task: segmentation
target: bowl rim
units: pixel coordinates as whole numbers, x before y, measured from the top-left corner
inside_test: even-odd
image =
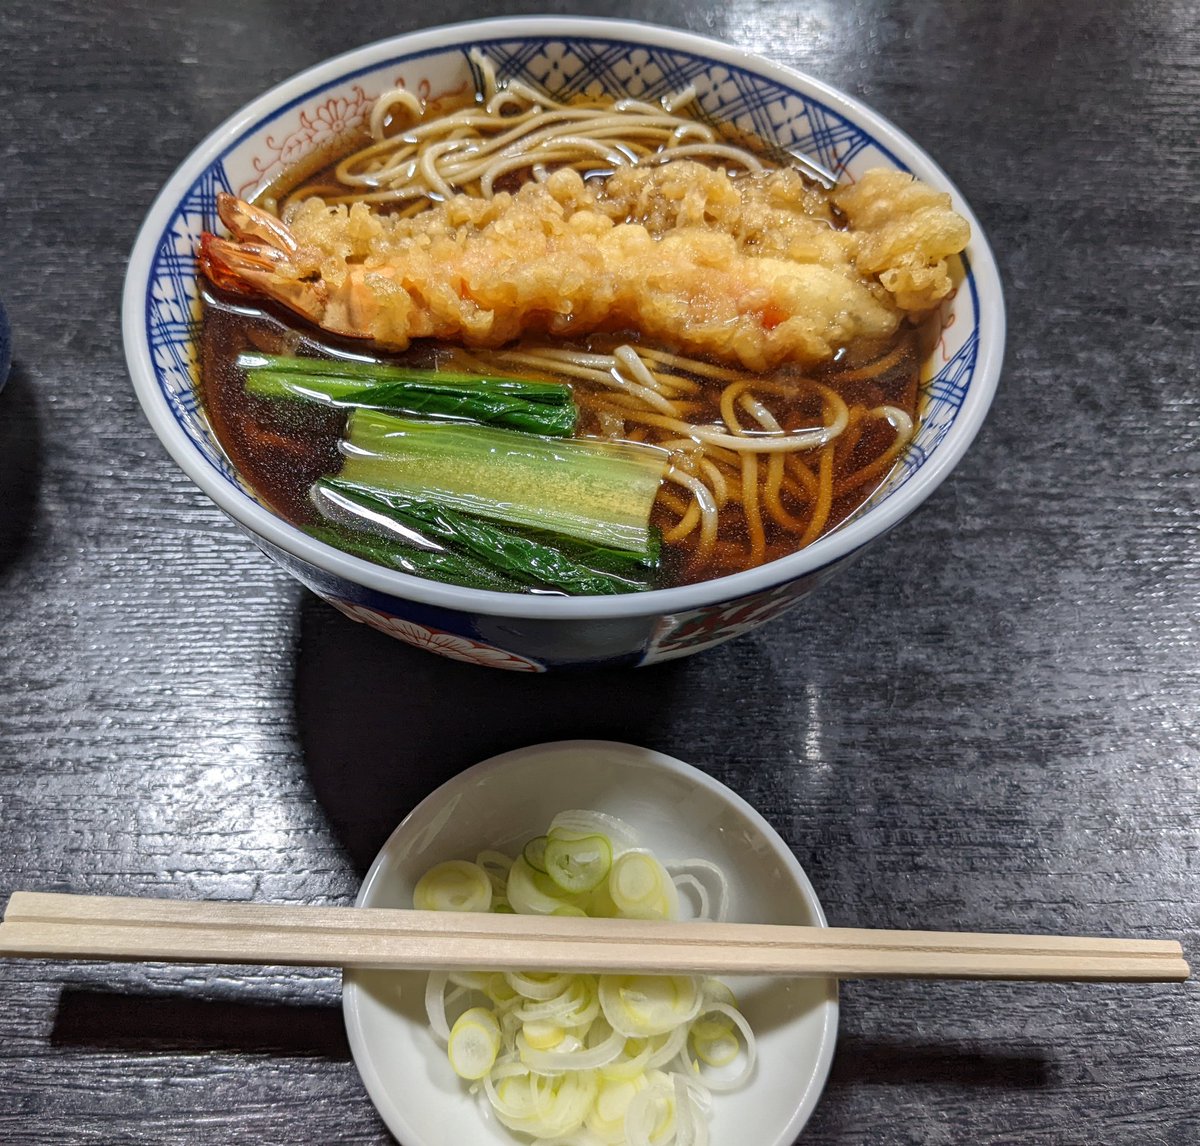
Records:
[[[829,926],[824,911],[809,878],[785,840],[754,806],[725,784],[696,766],[657,750],[625,742],[586,738],[542,742],[496,754],[452,776],[410,810],[384,842],[362,881],[353,906],[366,907],[374,889],[385,873],[392,848],[410,821],[445,802],[447,788],[474,781],[528,756],[574,750],[615,749],[641,756],[656,766],[698,785],[747,819],[791,881],[819,927]],[[370,1098],[389,1129],[406,1146],[420,1142],[420,1137],[409,1124],[402,1108],[393,1102],[367,1048],[360,1009],[360,988],[352,968],[343,973],[342,1010],[353,1059]],[[828,1081],[836,1047],[839,1018],[838,979],[823,976],[826,987],[820,1038],[814,1071],[780,1138],[760,1146],[791,1146],[812,1115]]]
[[[128,369],[142,409],[167,453],[205,494],[246,530],[280,550],[326,574],[399,600],[476,615],[544,620],[614,620],[665,615],[724,604],[791,583],[841,561],[891,529],[923,503],[952,471],[978,433],[993,399],[1003,362],[1006,327],[1003,293],[997,266],[981,225],[959,191],[933,159],[901,129],[853,97],[805,73],[751,51],[677,28],[616,18],[522,16],[447,24],[368,43],[335,56],[285,79],[232,114],[201,141],[178,166],[150,207],[130,255],[123,291],[122,328]],[[689,585],[625,595],[567,597],[505,593],[443,584],[379,566],[321,543],[278,516],[218,474],[177,421],[157,381],[148,340],[145,305],[156,249],[181,199],[201,173],[234,146],[261,118],[276,113],[311,92],[397,56],[449,49],[474,40],[520,36],[598,38],[690,52],[749,71],[822,100],[841,115],[865,127],[905,167],[951,194],[956,209],[970,223],[969,267],[979,326],[979,351],[971,387],[949,430],[914,476],[882,502],[798,552],[751,569]]]

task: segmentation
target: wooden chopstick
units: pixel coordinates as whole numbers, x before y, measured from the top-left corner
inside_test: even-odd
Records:
[[[89,959],[460,970],[510,968],[540,971],[806,976],[1123,981],[1180,981],[1190,977],[1180,944],[1174,941],[692,922],[688,923],[173,900],[19,892],[12,894],[0,928],[0,956]]]

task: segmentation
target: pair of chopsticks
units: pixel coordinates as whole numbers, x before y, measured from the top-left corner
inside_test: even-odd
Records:
[[[12,894],[0,928],[0,956],[82,959],[457,970],[516,968],[534,971],[804,976],[1125,981],[1181,981],[1191,974],[1177,941],[690,922],[670,922],[193,901],[18,892]]]

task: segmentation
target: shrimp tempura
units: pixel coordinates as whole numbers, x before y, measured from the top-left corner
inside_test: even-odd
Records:
[[[489,199],[458,195],[409,218],[376,213],[364,204],[330,206],[315,198],[302,201],[282,221],[229,195],[221,196],[219,210],[234,239],[202,237],[201,264],[214,283],[274,298],[330,332],[367,339],[384,348],[405,349],[413,339],[432,337],[476,347],[498,347],[530,332],[563,336],[628,329],[679,351],[761,371],[785,362],[820,364],[852,342],[883,343],[907,314],[928,310],[952,289],[946,258],[964,248],[969,230],[944,196],[898,172],[874,171],[831,197],[849,226],[837,226],[829,199],[789,170],[736,177],[685,159],[657,166],[622,170],[595,186],[568,168]]]

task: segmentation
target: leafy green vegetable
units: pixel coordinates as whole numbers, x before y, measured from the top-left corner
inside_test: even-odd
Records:
[[[459,383],[436,386],[425,383],[391,382],[371,385],[361,380],[277,370],[264,367],[248,370],[245,390],[250,395],[271,399],[287,398],[304,400],[337,407],[358,407],[499,425],[530,432],[558,436],[568,436],[575,430],[578,409],[572,404],[551,404],[491,390],[482,385]]]
[[[324,526],[308,526],[305,531],[317,539],[351,554],[379,565],[441,582],[474,588],[505,592],[520,591],[522,585],[483,563],[445,549],[427,549],[370,533],[350,529]]]
[[[555,405],[569,405],[573,402],[570,387],[564,384],[509,377],[501,374],[478,374],[406,367],[352,359],[335,359],[274,355],[255,351],[239,353],[237,364],[242,370],[251,371],[265,369],[280,373],[297,373],[311,376],[337,378],[349,384],[370,387],[387,382],[408,383],[435,391],[465,386],[471,387],[484,386],[493,392]]]
[[[596,547],[552,545],[449,509],[430,501],[414,499],[337,480],[323,479],[316,484],[315,496],[319,510],[330,504],[361,508],[375,518],[383,516],[424,537],[433,538],[488,565],[523,584],[556,588],[570,594],[612,595],[650,589],[654,566],[628,553],[600,551],[612,567],[623,561],[622,575],[588,565],[587,557]]]
[[[650,561],[656,542],[649,519],[659,486],[668,466],[668,453],[654,447],[597,440],[561,440],[496,428],[437,421],[406,420],[356,407],[349,416],[343,449],[347,457],[340,475],[343,481],[416,500],[435,502],[441,507],[515,527],[543,530],[605,548],[630,551]]]
[[[236,362],[246,373],[246,392],[260,398],[301,400],[336,406],[354,406],[501,425],[537,433],[566,436],[574,431],[578,413],[569,385],[506,377],[403,367],[365,361],[282,356],[256,352],[241,352]]]

